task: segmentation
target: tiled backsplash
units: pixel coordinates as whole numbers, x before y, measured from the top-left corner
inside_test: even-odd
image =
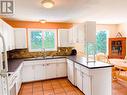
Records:
[[[8,57],[9,59],[22,58],[29,58],[38,57],[42,57],[44,53],[45,52],[29,52],[28,49],[17,49],[15,50],[9,51],[8,53]],[[58,47],[57,51],[47,51],[46,54],[48,56],[64,56],[72,54],[71,53],[71,51],[73,47]]]

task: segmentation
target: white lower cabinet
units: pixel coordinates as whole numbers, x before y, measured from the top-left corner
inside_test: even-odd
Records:
[[[67,73],[69,81],[74,85],[75,83],[75,74],[73,73],[75,73],[74,69],[74,65],[73,61],[67,59]]]
[[[67,76],[67,66],[65,62],[60,62],[62,63],[56,64],[56,68],[57,72],[56,70],[56,76],[59,77],[63,77]]]
[[[81,71],[77,69],[76,72],[76,85],[82,92],[83,88],[83,84],[82,86],[83,82],[83,77]]]
[[[35,64],[31,61],[26,61],[23,63],[22,76],[22,80],[23,82],[27,82],[34,81],[34,68],[33,64]]]
[[[64,60],[66,59],[63,59],[63,62],[61,58],[61,61],[56,59],[51,59],[53,60],[44,60],[28,61],[24,61],[23,66],[22,74],[22,78],[23,82],[27,82],[41,80],[56,78],[61,77],[65,77],[67,75],[66,72],[67,68],[66,67],[66,62]]]
[[[38,65],[34,65],[34,80],[42,80],[46,79],[46,68],[44,64],[36,64]]]
[[[52,63],[48,64],[46,66],[46,79],[56,78],[56,64]]]
[[[17,71],[16,73],[17,75],[16,88],[16,95],[18,95],[19,92],[21,87],[22,81],[22,71],[21,73],[22,69],[22,66],[20,66],[20,67]]]

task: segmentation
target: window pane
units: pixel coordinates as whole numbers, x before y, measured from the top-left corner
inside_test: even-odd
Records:
[[[55,38],[55,33],[53,32],[44,32],[44,48],[47,49],[54,49],[55,47],[55,39],[54,36]]]
[[[42,32],[40,31],[32,31],[31,34],[31,49],[42,49]]]
[[[106,53],[107,51],[107,31],[101,31],[97,32],[96,38],[97,44],[97,53],[102,52],[102,53]]]

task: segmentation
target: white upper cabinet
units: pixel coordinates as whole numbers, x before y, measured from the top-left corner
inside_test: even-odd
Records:
[[[58,29],[58,46],[63,47],[67,47],[69,44],[69,35],[68,35],[70,31],[70,29]]]
[[[3,35],[5,40],[6,48],[7,52],[9,50],[9,46],[10,42],[9,39],[10,41],[9,34],[8,28],[9,30],[7,23],[3,22]]]
[[[27,44],[26,35],[26,28],[16,28],[14,29],[15,31],[15,45],[16,49],[20,49],[27,48]]]
[[[3,34],[3,26],[1,18],[0,21],[0,33]],[[2,46],[3,48],[3,44],[0,44],[0,51],[3,51]],[[2,43],[2,39],[0,37],[0,43]]]
[[[69,34],[69,44],[73,44],[73,26],[70,30],[68,36]]]
[[[85,29],[85,24],[83,23],[77,23],[79,24],[74,24],[72,28],[69,30],[71,30],[69,34],[69,42],[73,44],[76,43],[84,43],[84,39]]]
[[[94,21],[87,21],[89,22],[85,22],[85,41],[88,42],[96,42],[96,22]]]
[[[85,28],[83,27],[85,27],[84,23],[80,23],[79,25],[78,23],[78,27],[77,31],[78,29],[77,37],[78,35],[77,39],[78,43],[84,43],[85,37],[84,38],[85,35],[84,30],[85,32]]]
[[[0,33],[4,36],[6,47],[7,52],[8,51],[14,49],[15,49],[14,40],[14,32],[13,27],[12,27],[8,24],[2,20],[0,18]],[[3,51],[3,47],[2,44],[0,46],[0,50]],[[0,40],[1,43],[2,43],[2,40]]]
[[[15,49],[15,45],[14,34],[14,30],[9,24],[7,29],[8,33],[8,38],[9,46],[9,50]]]
[[[96,22],[94,21],[88,21],[84,23],[79,23],[72,25],[74,26],[70,29],[71,31],[69,33],[69,42],[74,44],[77,43],[92,42],[96,42]]]
[[[74,25],[73,26],[73,35],[72,33],[73,39],[73,43],[77,43],[78,41],[78,25],[76,24]]]

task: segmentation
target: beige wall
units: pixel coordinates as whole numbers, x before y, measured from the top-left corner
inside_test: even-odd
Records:
[[[118,25],[118,32],[120,32],[121,33],[123,37],[127,37],[127,22],[126,24],[122,24]]]
[[[113,38],[117,35],[118,31],[118,25],[116,24],[98,24],[97,23],[96,28],[97,31],[101,30],[105,30],[109,31],[109,38]]]

